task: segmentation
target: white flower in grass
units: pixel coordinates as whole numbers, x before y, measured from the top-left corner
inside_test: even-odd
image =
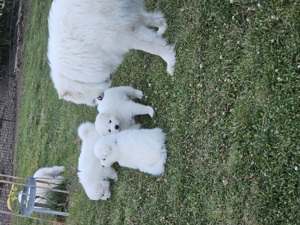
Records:
[[[224,179],[223,178],[222,182],[224,186],[227,186],[228,185],[228,181]]]
[[[298,171],[298,167],[296,166],[294,167],[295,171]]]

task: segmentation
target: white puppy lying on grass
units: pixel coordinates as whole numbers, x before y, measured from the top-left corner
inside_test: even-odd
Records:
[[[113,167],[109,167],[103,168],[100,163],[99,159],[95,156],[93,148],[96,141],[101,137],[96,130],[94,124],[89,122],[87,122],[80,125],[78,129],[78,134],[82,141],[81,152],[78,161],[78,174],[79,180],[83,187],[89,199],[94,200],[107,200],[111,195],[109,188],[110,184],[108,179],[117,179],[117,174]]]
[[[132,99],[136,98],[141,99],[143,95],[142,91],[133,88],[128,86],[120,86],[111,88],[105,91],[102,100],[98,100],[98,114],[95,121],[95,126],[100,135],[105,135],[109,133],[113,133],[131,128],[139,128],[140,126],[134,122],[134,115],[144,115],[148,114],[149,116],[153,117],[154,111],[152,107],[133,102]]]
[[[113,163],[118,162],[122,166],[140,170],[140,171],[154,175],[159,175],[164,173],[164,165],[166,162],[167,155],[167,151],[165,147],[165,135],[160,127],[153,129],[135,129],[122,131],[118,133],[108,135],[101,138],[96,142],[94,148],[95,154],[100,160],[102,166],[106,167],[110,167]]]
[[[49,167],[41,168],[36,171],[33,176],[36,180],[36,186],[38,186],[36,189],[36,194],[35,203],[46,204],[47,204],[49,189],[55,188],[57,186],[62,183],[63,179],[63,176],[61,176],[61,173],[64,172],[64,166],[52,166],[54,167]],[[23,194],[22,190],[19,194],[18,199],[20,203],[21,199]],[[29,198],[29,196],[27,196],[27,201]]]

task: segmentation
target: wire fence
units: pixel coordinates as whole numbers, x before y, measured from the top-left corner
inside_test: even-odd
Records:
[[[14,172],[13,162],[15,143],[16,119],[17,93],[17,84],[16,75],[14,72],[14,51],[16,43],[15,33],[16,35],[16,25],[18,17],[18,11],[20,0],[0,0],[0,163],[0,174],[12,175]],[[11,184],[0,183],[0,211],[8,211],[7,204],[7,195],[11,187]],[[0,214],[0,225],[9,224],[11,223],[11,215]],[[0,176],[0,180],[4,180],[4,176]]]

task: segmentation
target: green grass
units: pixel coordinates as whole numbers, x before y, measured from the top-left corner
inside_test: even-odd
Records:
[[[166,173],[161,177],[154,177],[116,165],[119,180],[111,184],[112,197],[107,201],[89,201],[78,181],[76,174],[80,143],[77,137],[77,128],[81,122],[95,120],[96,109],[59,100],[50,80],[46,54],[47,40],[47,17],[51,1],[33,1],[31,17],[26,35],[23,68],[23,79],[24,89],[22,105],[19,111],[19,123],[18,146],[15,163],[17,176],[30,176],[38,167],[64,165],[67,169],[65,174],[71,194],[68,211],[72,214],[65,220],[68,224],[297,224],[300,219],[300,131],[300,5],[299,1],[275,0],[260,3],[253,1],[189,0],[185,1],[159,1],[149,0],[146,7],[150,10],[158,9],[165,13],[169,26],[165,35],[171,43],[176,43],[177,61],[174,78],[165,73],[166,66],[160,58],[143,52],[131,51],[113,76],[113,86],[129,85],[142,90],[146,96],[141,103],[152,105],[155,110],[154,119],[142,115],[137,119],[146,127],[162,127],[167,134],[168,161],[166,165]],[[14,224],[33,224],[34,221],[14,218]]]

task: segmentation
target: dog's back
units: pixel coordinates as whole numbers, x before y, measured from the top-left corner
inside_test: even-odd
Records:
[[[117,134],[117,140],[119,152],[119,164],[125,166],[132,168],[140,169],[141,171],[156,175],[163,173],[167,155],[167,152],[165,148],[165,135],[163,131],[159,128],[151,129],[129,130],[123,131]]]

